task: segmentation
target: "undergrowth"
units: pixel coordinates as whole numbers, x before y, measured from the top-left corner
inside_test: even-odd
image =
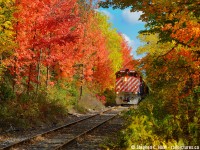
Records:
[[[158,96],[153,94],[148,96],[145,100],[140,103],[138,109],[131,109],[123,115],[126,121],[125,128],[121,131],[119,137],[118,135],[118,140],[113,143],[109,143],[107,146],[111,149],[133,149],[138,147],[136,146],[154,146],[155,149],[159,149],[159,146],[165,149],[171,149],[176,146],[192,146],[195,148],[200,148],[200,132],[199,128],[200,120],[200,98],[199,93],[193,93],[193,94],[184,99],[180,99],[176,113],[170,113],[171,109],[166,101],[162,99]]]
[[[42,124],[55,123],[62,120],[63,118],[67,116],[69,111],[73,113],[78,111],[80,113],[84,113],[91,110],[100,110],[104,108],[104,104],[96,98],[94,93],[90,91],[87,87],[83,85],[83,92],[80,98],[80,87],[76,85],[76,80],[70,82],[66,82],[58,81],[57,85],[45,87],[44,85],[39,88],[37,92],[33,91],[27,92],[23,91],[23,88],[15,89],[19,91],[14,93],[12,88],[10,85],[12,84],[4,84],[0,85],[0,91],[1,89],[0,96],[0,128],[7,129],[11,126],[19,128],[27,128]]]
[[[46,96],[46,92],[42,92],[36,96],[34,94],[24,95],[20,95],[20,97],[1,103],[0,108],[0,120],[1,126],[6,127],[10,126],[10,125],[18,127],[28,127],[43,123],[46,123],[51,121],[55,122],[58,118],[61,118],[68,114],[67,113],[66,104],[64,105],[63,101],[59,101],[56,99],[51,99]]]
[[[24,92],[16,94],[12,93],[12,89],[8,90],[4,90],[10,88],[5,86],[1,86],[3,92],[5,92],[1,95],[2,99],[0,101],[0,127],[6,129],[11,126],[26,128],[31,127],[37,125],[52,123],[54,123],[58,121],[58,120],[62,120],[64,117],[68,115],[68,109],[67,109],[69,105],[74,105],[75,102],[74,102],[77,97],[77,92],[76,88],[72,84],[70,85],[59,85],[48,87],[48,89],[44,88],[39,89],[37,93],[33,91],[28,93]]]

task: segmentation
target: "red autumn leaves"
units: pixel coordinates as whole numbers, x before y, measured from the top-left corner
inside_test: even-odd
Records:
[[[91,9],[85,10],[81,8],[86,6],[74,0],[64,1],[66,0],[37,0],[35,1],[20,0],[16,1],[17,10],[14,14],[14,16],[17,21],[14,27],[16,35],[15,41],[18,46],[14,49],[14,53],[10,60],[8,66],[13,77],[18,84],[22,84],[23,82],[29,86],[32,84],[42,84],[42,82],[46,82],[46,86],[51,83],[59,79],[68,78],[72,78],[76,73],[74,66],[77,64],[83,64],[83,73],[85,81],[92,81],[100,85],[104,89],[113,84],[113,78],[114,70],[112,70],[112,63],[109,57],[110,53],[107,48],[106,43],[106,38],[100,28],[95,28],[98,23],[95,17],[96,12]],[[121,52],[123,55],[123,62],[125,63],[131,60],[130,49],[125,42],[122,42]]]

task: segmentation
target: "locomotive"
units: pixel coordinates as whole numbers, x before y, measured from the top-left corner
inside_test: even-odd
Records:
[[[142,79],[142,78],[137,72],[133,70],[125,69],[126,70],[121,70],[116,73],[116,85],[115,89],[116,93],[116,104],[119,105],[131,104],[136,105],[148,94],[148,88],[145,83]]]

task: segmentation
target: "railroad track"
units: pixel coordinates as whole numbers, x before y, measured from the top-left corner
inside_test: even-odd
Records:
[[[127,108],[123,108],[115,107],[100,113],[92,115],[83,119],[69,123],[64,125],[45,132],[29,137],[17,142],[13,143],[2,148],[0,148],[0,150],[8,150],[12,149],[17,150],[54,150],[61,149],[64,147],[77,139],[82,136],[97,128],[103,124],[107,122],[117,116],[122,110],[126,109]]]

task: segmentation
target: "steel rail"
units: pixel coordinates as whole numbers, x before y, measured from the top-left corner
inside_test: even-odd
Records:
[[[111,108],[105,111],[103,111],[99,113],[97,113],[88,117],[75,121],[66,124],[50,130],[34,135],[30,137],[28,137],[20,141],[13,143],[11,143],[11,144],[4,147],[0,148],[0,150],[9,150],[14,147],[20,145],[25,144],[23,143],[30,142],[32,140],[36,139],[37,137],[46,135],[53,132],[60,130],[66,127],[68,127],[77,123],[79,123],[86,120],[102,114],[103,113],[107,112],[112,110],[114,108]]]
[[[82,133],[81,133],[72,139],[60,145],[59,145],[52,150],[58,150],[63,148],[72,142],[84,135],[94,130],[95,129],[99,128],[98,127],[111,120],[115,117],[119,115],[117,114],[112,114],[114,115],[110,118],[106,120],[105,120],[97,125],[91,128],[86,131],[85,131]]]

